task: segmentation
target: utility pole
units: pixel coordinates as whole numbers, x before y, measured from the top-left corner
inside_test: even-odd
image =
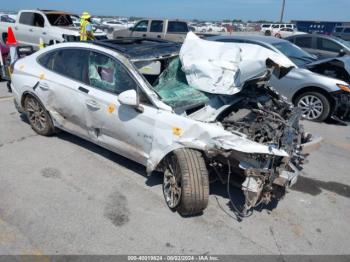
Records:
[[[282,4],[281,14],[280,19],[280,23],[284,22],[283,21],[284,12],[285,4],[285,0],[281,0],[283,1]]]

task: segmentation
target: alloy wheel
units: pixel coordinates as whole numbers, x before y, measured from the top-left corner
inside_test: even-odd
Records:
[[[169,208],[174,208],[178,206],[180,202],[182,189],[181,191],[181,176],[179,171],[178,164],[175,157],[168,157],[167,161],[166,162],[166,168],[164,173],[163,188],[163,192],[165,200]]]
[[[48,120],[44,110],[37,100],[33,98],[29,98],[26,102],[26,110],[28,117],[29,121],[33,127],[39,131],[43,131],[46,128]]]
[[[324,106],[322,102],[317,96],[311,95],[306,95],[301,98],[298,102],[298,106],[302,111],[303,116],[307,119],[312,120],[316,119],[322,115],[324,108]]]

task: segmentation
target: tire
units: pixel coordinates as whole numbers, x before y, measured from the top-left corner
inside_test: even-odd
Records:
[[[49,136],[53,134],[54,134],[55,130],[51,118],[49,114],[40,102],[39,100],[34,97],[29,95],[25,98],[24,103],[24,110],[28,120],[33,130],[37,133],[44,136]]]
[[[310,91],[312,92],[306,92],[299,95],[295,100],[295,106],[297,106],[302,109],[303,113],[303,115],[306,119],[318,122],[322,122],[326,120],[330,115],[331,109],[331,104],[329,100],[326,96],[319,92],[315,91]],[[313,107],[310,108],[309,105]],[[320,113],[317,112],[320,111]]]
[[[201,214],[208,204],[209,192],[209,182],[208,171],[206,167],[205,161],[200,151],[189,149],[179,149],[174,151],[171,155],[167,156],[165,162],[165,167],[163,187],[163,192],[166,203],[170,209],[178,211],[181,215],[186,216]],[[172,198],[172,192],[174,192],[173,199]]]
[[[277,38],[283,38],[280,36],[282,35],[278,33],[274,36]]]
[[[12,93],[11,82],[9,81],[7,81],[7,84],[8,92]]]
[[[266,30],[264,35],[267,36],[271,36],[271,31],[267,30],[267,32]]]

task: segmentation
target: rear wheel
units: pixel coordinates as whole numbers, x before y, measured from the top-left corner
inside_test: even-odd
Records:
[[[331,110],[331,106],[330,102],[326,96],[321,93],[317,92],[305,92],[297,97],[295,101],[295,105],[299,107],[302,111],[303,115],[306,119],[321,122],[325,120],[329,117]]]
[[[203,156],[199,151],[188,149],[180,149],[175,151],[165,159],[165,167],[163,187],[163,192],[165,200],[169,208],[176,210],[182,215],[195,215],[200,213],[208,206],[209,188],[209,184],[208,173]]]
[[[33,130],[37,133],[41,135],[48,136],[53,134],[55,130],[48,112],[46,110],[37,99],[31,96],[27,96],[24,101],[24,106],[25,112]]]

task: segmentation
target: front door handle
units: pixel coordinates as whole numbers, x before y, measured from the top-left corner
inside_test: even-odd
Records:
[[[29,29],[30,32],[33,32],[33,29]]]
[[[157,35],[157,38],[161,38],[161,35]]]
[[[144,37],[146,37],[146,34],[141,35]]]
[[[41,34],[45,35],[48,33],[44,32]]]
[[[100,107],[98,103],[94,100],[89,99],[87,100],[86,101],[86,105],[90,108],[94,110],[96,110],[100,109]]]

